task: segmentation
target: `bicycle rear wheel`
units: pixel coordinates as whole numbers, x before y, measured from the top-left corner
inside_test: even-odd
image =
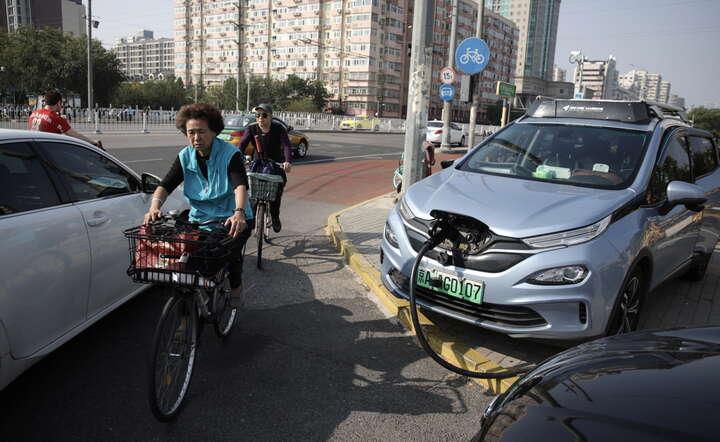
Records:
[[[198,316],[192,298],[178,293],[170,298],[165,305],[155,332],[152,357],[149,369],[149,378],[148,401],[153,414],[159,421],[168,421],[174,419],[184,404],[193,372],[197,347]]]
[[[226,276],[221,285],[214,288],[215,292],[213,298],[213,319],[215,331],[219,337],[224,338],[230,335],[233,330],[238,311],[238,307],[233,307],[231,301],[231,293],[230,282]]]
[[[256,221],[257,253],[257,268],[262,270],[262,256],[263,238],[265,234],[265,210],[266,208],[264,202],[259,202],[257,206]]]

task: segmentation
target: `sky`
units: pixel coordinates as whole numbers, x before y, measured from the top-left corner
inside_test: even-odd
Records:
[[[645,70],[663,75],[663,79],[671,82],[671,94],[677,94],[686,99],[686,106],[712,105],[720,108],[720,0],[561,0],[555,63],[567,71],[570,80],[575,66],[568,62],[569,51],[580,50],[589,59],[606,59],[611,55],[615,57],[618,69],[621,74],[633,69]],[[118,38],[131,35],[141,29],[153,30],[156,37],[173,37],[173,0],[95,0],[92,4],[94,17],[100,21],[99,29],[94,30],[94,37],[100,39],[108,49]]]

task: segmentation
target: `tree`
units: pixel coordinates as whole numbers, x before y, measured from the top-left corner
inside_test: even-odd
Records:
[[[688,115],[693,122],[693,125],[698,128],[707,130],[713,133],[716,139],[720,139],[720,108],[714,108],[696,107],[691,110]]]
[[[118,107],[131,106],[149,107],[155,109],[162,108],[166,109],[177,108],[192,101],[189,95],[189,91],[185,88],[181,79],[175,79],[171,77],[163,80],[151,80],[143,82],[126,82],[121,84],[110,100],[113,105]]]

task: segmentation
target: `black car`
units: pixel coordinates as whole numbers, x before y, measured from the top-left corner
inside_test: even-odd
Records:
[[[637,332],[596,340],[559,353],[513,384],[507,392],[496,397],[483,414],[480,431],[474,440],[485,441],[614,441],[720,441],[720,327],[707,327]]]

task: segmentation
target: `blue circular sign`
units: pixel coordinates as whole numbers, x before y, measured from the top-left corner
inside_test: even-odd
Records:
[[[439,91],[440,96],[443,100],[448,101],[452,100],[454,98],[455,94],[455,89],[452,85],[446,84],[444,84],[440,86]]]
[[[470,75],[476,74],[484,70],[488,63],[490,58],[490,53],[489,48],[486,43],[482,39],[475,37],[464,39],[457,48],[455,54],[455,63],[459,70]]]

